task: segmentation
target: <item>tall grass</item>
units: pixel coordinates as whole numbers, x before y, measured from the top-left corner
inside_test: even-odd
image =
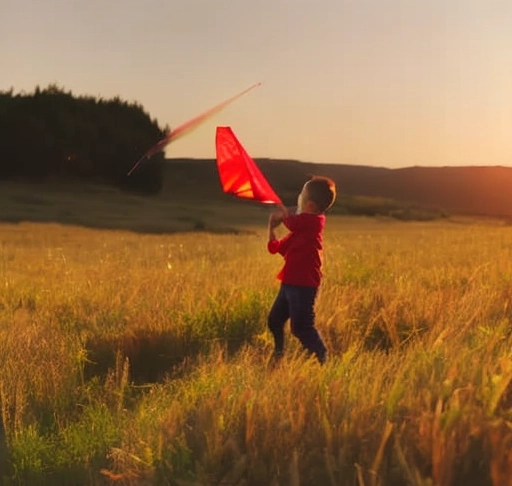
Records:
[[[1,225],[0,230],[0,404],[4,433],[0,437],[0,483],[22,485],[66,484],[273,485],[470,485],[509,486],[512,473],[511,389],[512,228],[496,223],[457,221],[403,223],[382,219],[352,219],[331,216],[325,234],[325,277],[317,304],[317,324],[329,347],[330,359],[324,367],[304,357],[296,341],[289,337],[285,361],[275,369],[266,364],[272,345],[264,323],[278,285],[279,258],[266,254],[264,227],[240,234],[193,233],[149,235],[46,224]]]

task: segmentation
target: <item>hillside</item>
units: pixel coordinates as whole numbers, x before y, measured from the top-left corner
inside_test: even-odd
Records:
[[[293,203],[298,190],[310,174],[327,175],[335,180],[340,194],[350,196],[366,196],[392,199],[425,207],[439,208],[454,213],[488,216],[512,217],[512,167],[414,167],[398,169],[391,169],[350,165],[322,164],[283,160],[257,159],[257,164],[286,203]],[[219,183],[214,160],[197,160],[169,159],[165,167],[165,177],[164,190],[174,192],[196,190],[207,193],[214,193],[219,191]]]
[[[222,193],[215,160],[169,159],[163,166],[162,190],[159,195],[147,196],[123,191],[113,187],[72,180],[53,179],[38,183],[18,181],[1,181],[0,186],[0,221],[9,222],[33,221],[69,224],[100,228],[125,229],[141,232],[160,233],[203,230],[217,232],[237,232],[246,230],[246,226],[264,221],[269,208]],[[333,165],[262,159],[256,161],[286,205],[294,205],[299,189],[312,174],[327,175],[337,181],[338,197],[331,213],[370,216],[389,216],[403,220],[430,220],[450,215],[491,216],[512,221],[512,168],[500,167],[431,168],[417,167],[396,170],[361,166]]]

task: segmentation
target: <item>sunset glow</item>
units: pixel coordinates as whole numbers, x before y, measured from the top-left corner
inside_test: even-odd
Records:
[[[0,5],[0,89],[29,92],[54,82],[77,95],[85,94],[107,98],[116,96],[140,103],[160,125],[173,128],[244,87],[261,80],[262,87],[207,121],[190,136],[176,141],[165,150],[169,157],[215,158],[215,126],[232,125],[253,157],[287,158],[305,161],[399,167],[418,165],[512,165],[512,3],[507,0],[383,0],[285,0],[239,1],[126,1],[8,0]]]

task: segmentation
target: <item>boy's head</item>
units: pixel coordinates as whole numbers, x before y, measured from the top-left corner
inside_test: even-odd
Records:
[[[308,181],[307,181],[299,195],[299,206],[301,210],[310,212],[323,213],[333,205],[336,195],[336,187],[334,181],[328,177],[320,176],[314,176]]]

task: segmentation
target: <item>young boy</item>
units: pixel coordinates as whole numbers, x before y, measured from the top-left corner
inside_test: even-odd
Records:
[[[327,177],[315,176],[306,183],[298,197],[298,207],[294,214],[284,208],[273,213],[269,216],[267,249],[271,254],[280,253],[284,258],[284,265],[278,275],[282,285],[268,316],[268,327],[273,336],[275,345],[273,358],[278,359],[282,357],[284,349],[284,328],[286,321],[290,319],[291,331],[299,340],[308,352],[314,354],[320,363],[325,363],[327,350],[315,326],[315,301],[322,276],[322,235],[324,227],[326,210],[332,206],[336,195],[335,183]],[[282,223],[290,231],[283,239],[276,239],[275,228]]]

